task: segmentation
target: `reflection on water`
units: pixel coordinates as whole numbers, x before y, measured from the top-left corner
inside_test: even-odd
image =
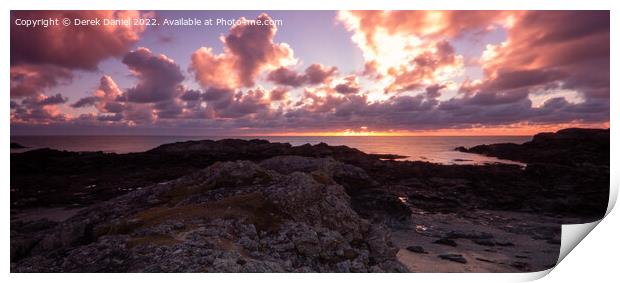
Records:
[[[355,148],[368,153],[387,153],[408,156],[405,160],[416,160],[447,164],[481,164],[498,162],[519,164],[521,163],[454,151],[455,147],[461,146],[470,147],[477,145],[509,142],[514,143],[524,143],[532,138],[528,136],[481,136],[459,137],[318,137],[216,137],[198,136],[194,137],[156,136],[11,136],[11,142],[16,142],[28,147],[27,149],[11,149],[12,153],[38,148],[46,147],[56,149],[74,151],[98,151],[122,153],[146,151],[162,144],[184,141],[209,139],[216,140],[226,138],[253,139],[260,138],[275,142],[287,142],[293,145],[300,145],[308,143],[315,144],[322,142],[332,145],[344,145]]]

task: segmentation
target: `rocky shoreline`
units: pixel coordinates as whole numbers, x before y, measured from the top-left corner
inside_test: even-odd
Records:
[[[483,165],[444,165],[412,161],[395,161],[399,156],[367,154],[353,148],[323,144],[295,146],[261,140],[194,141],[169,144],[141,153],[119,154],[96,152],[81,153],[42,149],[11,155],[11,272],[464,272],[515,272],[544,270],[554,265],[559,254],[560,224],[588,222],[602,217],[607,206],[609,186],[609,130],[568,129],[552,134],[536,135],[532,142],[521,145],[491,145],[459,150],[525,162],[527,167],[503,164]]]

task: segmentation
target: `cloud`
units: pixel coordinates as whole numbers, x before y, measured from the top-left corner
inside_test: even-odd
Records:
[[[211,87],[224,88],[253,87],[260,72],[271,70],[296,63],[292,50],[287,43],[274,43],[273,39],[278,29],[275,25],[257,25],[249,23],[247,19],[240,18],[240,24],[234,25],[227,36],[222,36],[221,40],[224,45],[224,52],[216,55],[211,48],[201,47],[192,54],[190,70],[194,72],[196,80],[205,88]],[[272,20],[268,15],[263,13],[256,18],[257,21],[268,22]]]
[[[180,84],[184,79],[179,66],[171,59],[163,55],[156,55],[146,48],[141,47],[126,54],[122,61],[133,73],[139,80],[137,85],[128,89],[125,94],[127,100],[131,102],[157,102],[167,100],[177,96],[183,88]]]
[[[321,64],[313,64],[306,68],[304,74],[299,74],[295,71],[285,67],[281,67],[270,72],[267,77],[267,80],[276,83],[276,84],[294,87],[298,87],[304,85],[314,85],[328,82],[331,78],[331,77],[337,73],[337,67],[326,67]]]
[[[48,105],[63,104],[67,102],[68,100],[68,98],[64,97],[59,93],[53,96],[46,97],[38,102],[41,105]]]
[[[118,122],[122,120],[124,118],[122,114],[118,113],[110,115],[98,115],[97,118],[98,121],[107,122]]]
[[[122,56],[139,40],[146,26],[134,25],[84,26],[67,27],[60,25],[29,27],[16,24],[16,20],[32,20],[53,18],[58,19],[118,19],[146,17],[151,14],[134,11],[11,11],[10,41],[11,63],[11,87],[10,94],[12,98],[44,95],[46,91],[58,85],[70,83],[74,76],[73,71],[78,69],[92,71],[97,69],[99,62],[108,58]]]
[[[37,106],[55,105],[59,104],[63,104],[67,102],[69,98],[63,97],[59,92],[58,94],[51,96],[40,95],[35,97],[28,97],[22,100],[22,105]]]
[[[362,51],[365,62],[364,74],[375,79],[377,84],[381,85],[385,93],[399,92],[415,90],[454,79],[463,74],[464,58],[456,53],[449,40],[457,37],[463,32],[483,31],[499,23],[501,12],[439,11],[343,11],[338,14],[338,18],[352,34],[352,39]]]
[[[58,105],[66,103],[68,99],[60,94],[58,94],[51,96],[42,95],[26,97],[19,103],[11,100],[11,123],[18,123],[47,124],[54,122],[62,122],[67,121],[70,117],[60,112]]]
[[[19,26],[15,24],[15,19],[29,19],[33,20],[49,18],[90,19],[112,19],[139,18],[146,15],[137,11],[11,11],[11,36],[10,41],[11,65],[33,64],[50,65],[72,69],[81,69],[92,70],[96,69],[99,62],[107,58],[120,56],[126,53],[139,39],[141,34],[146,26],[138,25],[91,26],[69,27],[62,26],[34,27]]]
[[[361,11],[339,13],[338,18],[351,33],[353,42],[362,50],[364,69],[339,76],[337,68],[312,63],[301,72],[290,46],[275,42],[276,27],[241,24],[232,27],[227,35],[222,36],[223,51],[217,55],[211,48],[201,47],[192,54],[189,70],[201,88],[193,89],[186,84],[179,65],[169,58],[142,47],[119,55],[127,66],[137,81],[134,85],[119,87],[109,75],[102,76],[92,96],[77,100],[71,107],[90,107],[94,112],[75,117],[61,112],[67,100],[63,95],[45,96],[45,91],[71,80],[73,68],[89,69],[85,66],[59,65],[49,62],[24,62],[11,67],[11,124],[85,125],[140,129],[168,129],[172,131],[203,128],[220,133],[239,133],[240,129],[265,133],[281,131],[337,131],[345,129],[413,130],[454,129],[489,126],[583,124],[603,125],[609,121],[609,12],[533,11]],[[482,39],[488,41],[487,35],[493,39],[488,45],[471,42]],[[463,55],[463,48],[478,46]],[[258,19],[266,20],[270,17],[263,13]],[[266,81],[268,90],[259,83]]]
[[[440,91],[448,86],[444,84],[434,84],[427,87],[426,88],[426,95],[430,98],[437,98],[441,95]]]
[[[80,99],[76,102],[70,105],[71,107],[75,108],[79,108],[93,106],[100,100],[96,97],[92,96],[89,97],[85,97]]]
[[[334,88],[335,91],[342,94],[354,94],[359,92],[360,90],[360,86],[359,86],[357,77],[354,75],[351,75],[344,77],[341,82],[337,84]]]
[[[450,43],[446,41],[438,41],[433,48],[416,55],[407,65],[402,65],[397,69],[392,69],[387,73],[392,76],[393,80],[385,89],[386,94],[393,91],[400,92],[414,90],[427,86],[443,83],[449,79],[459,74],[460,70],[463,66],[463,60],[461,56],[455,54],[454,49]]]
[[[26,64],[24,65],[12,66],[10,69],[10,97],[16,97],[35,96],[43,94],[47,90],[62,83],[68,83],[73,77],[71,71],[65,68],[48,65],[34,65]]]
[[[193,107],[186,110],[190,111],[187,117],[192,118],[198,117],[211,119],[232,118],[241,118],[249,115],[253,116],[260,115],[268,115],[270,111],[271,97],[273,97],[273,93],[268,93],[261,87],[244,91],[228,89],[210,88],[201,93],[196,91],[188,91],[185,95],[198,97],[193,102]]]
[[[273,89],[272,89],[269,94],[269,97],[271,101],[286,101],[290,90],[288,88],[282,87],[277,87]]]
[[[267,80],[275,83],[281,85],[291,86],[294,87],[298,87],[307,82],[305,76],[299,74],[295,71],[289,69],[285,67],[282,67],[270,72],[267,77]]]
[[[336,67],[327,67],[320,64],[311,64],[305,71],[305,77],[306,81],[310,84],[316,84],[325,83],[330,80],[333,75],[337,74],[338,70]]]
[[[76,108],[95,106],[97,110],[103,113],[117,113],[122,112],[125,102],[119,101],[120,100],[125,100],[122,96],[122,91],[110,76],[105,75],[100,78],[98,87],[94,90],[93,96],[88,96],[80,99],[76,102],[70,105],[71,107]]]
[[[196,90],[188,90],[180,96],[180,99],[184,101],[197,101],[201,99],[202,94],[200,91]]]
[[[515,18],[512,26],[508,31],[507,40],[499,44],[488,45],[481,59],[481,63],[485,74],[485,80],[479,84],[479,89],[505,90],[523,88],[530,90],[538,88],[560,87],[582,91],[588,99],[609,99],[609,66],[610,58],[609,11],[530,11],[521,13]]]

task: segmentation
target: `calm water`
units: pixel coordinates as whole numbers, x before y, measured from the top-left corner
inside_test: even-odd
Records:
[[[517,163],[479,155],[457,152],[452,149],[458,146],[472,147],[476,145],[508,142],[517,143],[524,143],[532,138],[528,136],[489,136],[455,137],[210,137],[206,136],[201,137],[147,136],[11,136],[11,142],[16,142],[28,147],[28,149],[48,147],[54,149],[74,151],[98,151],[122,153],[146,151],[162,144],[183,141],[209,139],[215,140],[225,138],[253,139],[258,138],[264,139],[274,142],[287,142],[293,145],[300,145],[308,143],[313,144],[324,142],[330,145],[344,145],[355,148],[368,153],[387,153],[408,156],[407,160],[419,160],[447,164],[479,164],[500,162],[507,163]],[[25,150],[11,150],[11,152],[19,152]]]

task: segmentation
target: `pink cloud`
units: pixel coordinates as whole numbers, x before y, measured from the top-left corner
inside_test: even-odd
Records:
[[[15,97],[36,96],[44,93],[48,89],[57,85],[70,82],[73,77],[72,72],[68,69],[51,65],[37,65],[25,64],[23,65],[12,66],[10,70],[10,97]]]
[[[221,40],[224,45],[224,53],[214,55],[211,48],[201,47],[192,54],[192,62],[190,68],[195,74],[196,80],[204,87],[233,88],[254,86],[255,81],[260,73],[267,70],[272,70],[282,66],[290,65],[296,62],[291,48],[285,43],[274,43],[273,39],[277,31],[277,27],[273,25],[255,25],[246,23],[247,19],[240,18],[242,23],[232,27],[227,36],[222,36]],[[267,14],[261,14],[255,19],[265,23],[272,20]]]

